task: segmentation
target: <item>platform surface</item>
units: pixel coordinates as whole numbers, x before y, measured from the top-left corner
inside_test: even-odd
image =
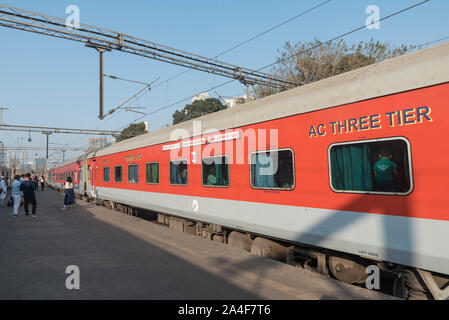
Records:
[[[175,232],[167,228],[142,219],[117,212],[78,200],[76,207],[63,211],[63,195],[47,188],[37,193],[38,203],[36,218],[24,216],[23,207],[19,217],[12,217],[12,208],[0,206],[0,299],[181,299],[186,300],[207,299],[222,300],[249,299],[392,299],[392,297],[332,280],[321,275],[272,260],[252,255],[245,251],[222,244],[198,238],[188,234]],[[76,265],[80,271],[80,290],[70,290],[66,289],[66,268],[70,265]]]

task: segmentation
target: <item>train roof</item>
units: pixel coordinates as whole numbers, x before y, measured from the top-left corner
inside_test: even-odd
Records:
[[[86,153],[85,153],[80,156],[67,160],[61,164],[49,169],[52,170],[58,168],[64,167],[64,166],[73,164],[78,161],[82,161],[88,158],[90,158],[94,157],[97,150],[93,151],[90,151]]]
[[[171,136],[174,129],[184,129],[189,133],[189,137],[193,137],[193,121],[201,121],[201,131],[213,129],[220,130],[230,129],[247,125],[328,108],[356,102],[373,98],[420,88],[442,83],[449,82],[449,41],[440,45],[420,50],[345,73],[306,85],[302,86],[211,114],[116,143],[109,147],[88,155],[89,158],[93,156],[102,156],[172,141]]]

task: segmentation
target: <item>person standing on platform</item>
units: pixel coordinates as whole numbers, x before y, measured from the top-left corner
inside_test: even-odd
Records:
[[[3,176],[1,176],[0,179],[0,204],[3,205],[5,201],[7,193],[7,187]]]
[[[41,191],[43,191],[44,190],[45,182],[44,176],[42,176],[40,180],[41,187]]]
[[[64,210],[71,207],[71,206],[75,204],[74,190],[73,189],[74,185],[70,176],[68,176],[66,181],[64,185],[65,194],[64,201],[64,206],[62,209]]]
[[[22,182],[20,186],[20,191],[24,192],[23,193],[24,203],[25,212],[26,216],[29,216],[29,204],[33,205],[32,206],[32,216],[36,218],[36,199],[33,186],[33,182],[31,180],[31,174],[27,173],[25,177],[25,181]]]
[[[18,212],[21,202],[23,194],[20,190],[20,186],[21,184],[20,179],[20,175],[15,175],[14,178],[14,180],[12,184],[12,188],[13,206],[13,217],[17,217],[18,216]]]
[[[38,190],[38,183],[37,176],[33,176],[31,181],[32,181],[33,189],[36,193]]]

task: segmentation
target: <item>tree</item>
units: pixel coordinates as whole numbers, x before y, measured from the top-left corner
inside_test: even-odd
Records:
[[[219,100],[215,98],[209,98],[204,100],[195,100],[192,104],[188,104],[180,111],[176,111],[173,115],[173,124],[175,124],[196,118],[211,113],[226,109],[226,106]]]
[[[144,122],[140,122],[142,123],[131,124],[126,128],[121,131],[120,135],[116,140],[117,142],[121,141],[140,135],[147,133],[146,127]]]
[[[296,83],[300,86],[363,67],[391,58],[404,54],[416,48],[415,46],[409,46],[403,45],[395,48],[390,46],[388,42],[376,42],[372,39],[368,42],[361,42],[356,45],[349,46],[342,40],[332,42],[324,44],[315,38],[315,42],[300,42],[293,46],[289,41],[284,45],[283,50],[278,50],[280,57],[277,58],[278,64],[272,70],[273,76]],[[281,91],[269,87],[261,86],[257,86],[255,91],[258,98],[270,95]]]

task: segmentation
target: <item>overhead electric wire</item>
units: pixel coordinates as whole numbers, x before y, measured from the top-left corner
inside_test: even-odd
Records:
[[[213,59],[217,58],[252,41],[290,22],[308,13],[319,8],[324,5],[332,1],[333,0],[326,0],[298,14],[293,17],[286,20],[246,40],[239,43],[215,56]],[[163,84],[167,83],[172,80],[192,70],[191,69],[187,69],[176,75],[153,86],[153,89],[158,87]],[[104,76],[114,79],[122,80],[136,83],[145,84],[145,83],[130,80],[114,76],[107,75],[105,74]],[[136,99],[142,95],[146,93],[146,90],[136,95]],[[193,98],[192,96],[175,103],[179,103],[186,100]],[[222,86],[222,85],[214,87],[214,89]],[[234,80],[226,82],[229,83]],[[152,112],[147,115],[154,113]],[[136,119],[132,122],[137,121]]]
[[[278,28],[310,12],[317,9],[333,0],[327,0],[298,14],[293,17],[286,20],[282,22],[277,25],[270,28],[244,41],[243,41],[213,57],[215,59],[225,54],[246,44],[253,40],[258,38],[265,34]],[[177,78],[191,71],[191,69],[187,69],[157,84],[152,88],[156,88]],[[138,97],[139,97],[147,92],[142,92]]]
[[[448,37],[441,38],[436,40],[433,40],[428,42],[422,43],[416,46],[419,47],[428,46],[428,45],[439,42],[446,40],[448,40],[449,39],[449,35]]]
[[[338,39],[346,37],[346,36],[366,28],[366,25],[356,28],[317,45],[274,62],[256,70],[259,71],[268,68],[272,66],[290,59],[295,56],[312,50],[332,42]],[[117,130],[119,131],[131,124],[157,112],[164,110],[177,104],[190,99],[194,97],[195,95],[179,100],[166,106],[162,107],[136,119]],[[383,21],[407,11],[431,1],[432,0],[425,0],[410,6],[379,19],[373,22],[373,24]],[[221,84],[200,92],[207,92],[213,90],[230,83],[235,81],[235,79],[231,79]]]
[[[270,64],[256,70],[257,71],[263,70],[277,64],[288,60],[295,56],[299,55],[306,52],[317,48],[330,43],[338,39],[343,38],[351,34],[366,28],[368,26],[364,25],[338,36],[326,41],[326,42],[320,44],[307,49],[301,52],[297,53],[294,54]],[[418,3],[384,17],[377,20],[372,23],[373,24],[380,22],[407,11],[424,4],[431,1],[432,0],[425,0],[423,1]]]
[[[116,80],[120,80],[134,83],[146,85],[150,85],[147,83],[134,80],[127,79],[112,75],[103,74],[104,77],[106,77]]]
[[[260,37],[265,34],[278,28],[314,10],[328,3],[333,0],[327,0],[315,6],[306,10],[287,20],[258,34],[226,50],[215,56],[213,59],[215,59],[229,52],[246,44],[251,41]],[[160,83],[153,87],[155,88],[176,78],[190,71],[191,71],[191,69],[187,69],[172,77]]]
[[[293,84],[281,79],[274,78],[270,75],[255,71],[250,69],[209,58],[149,41],[137,38],[133,36],[97,27],[84,24],[80,24],[80,27],[75,29],[67,28],[64,19],[52,17],[46,15],[4,5],[0,3],[0,26],[76,41],[84,43],[86,47],[109,50],[116,50],[149,58],[205,72],[212,73],[238,80],[244,83],[257,83],[275,87],[280,86],[280,87]]]

